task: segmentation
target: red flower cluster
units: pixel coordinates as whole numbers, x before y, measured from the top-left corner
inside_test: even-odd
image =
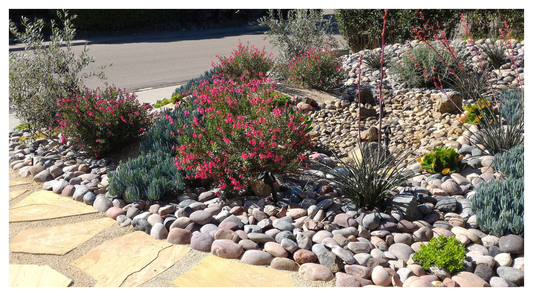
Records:
[[[275,93],[269,80],[264,78],[251,80],[247,83],[237,83],[230,79],[217,78],[212,85],[205,83],[199,85],[193,94],[201,117],[197,118],[190,114],[192,124],[178,125],[180,147],[176,147],[178,152],[175,162],[179,170],[195,171],[194,178],[214,179],[222,189],[229,193],[245,188],[247,178],[256,178],[259,173],[265,170],[276,172],[284,172],[295,168],[301,160],[305,159],[304,153],[311,148],[310,136],[306,134],[309,130],[310,123],[305,115],[298,110],[275,108],[272,102],[279,94]]]
[[[57,114],[59,125],[58,129],[66,136],[78,143],[75,148],[83,148],[89,153],[100,154],[120,147],[141,135],[151,122],[152,117],[150,113],[151,107],[146,104],[142,104],[137,101],[136,95],[127,93],[123,89],[107,86],[104,90],[90,90],[85,87],[80,91],[73,89],[70,97],[59,99],[58,105],[61,111]]]

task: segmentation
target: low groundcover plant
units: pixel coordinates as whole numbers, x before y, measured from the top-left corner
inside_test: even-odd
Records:
[[[151,108],[148,104],[139,104],[135,94],[130,94],[121,89],[107,85],[104,89],[91,90],[85,87],[80,91],[73,89],[72,95],[66,98],[59,99],[57,105],[61,108],[57,114],[60,131],[74,142],[73,148],[81,148],[91,154],[99,155],[122,147],[133,139],[139,137],[150,124],[152,116],[149,112]]]

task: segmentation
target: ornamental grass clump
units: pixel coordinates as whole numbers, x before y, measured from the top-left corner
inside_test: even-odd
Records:
[[[400,150],[394,153],[391,153],[382,147],[378,150],[378,144],[374,142],[358,142],[359,152],[352,154],[353,164],[351,164],[339,159],[339,166],[334,168],[318,163],[322,171],[330,174],[334,177],[333,182],[334,186],[340,189],[342,194],[360,208],[365,208],[372,210],[376,207],[380,207],[385,199],[391,192],[414,176],[413,172],[409,170],[404,170],[406,164],[406,160],[410,157],[412,153],[406,150]]]
[[[282,65],[278,65],[280,71],[287,80],[290,83],[318,90],[330,90],[342,86],[342,82],[344,77],[344,73],[341,69],[342,64],[334,52],[324,47],[322,48],[310,49],[305,52],[301,52],[294,56],[289,62],[286,71]]]
[[[414,254],[413,260],[418,264],[422,266],[426,271],[433,265],[446,270],[452,274],[460,271],[464,269],[465,253],[465,247],[453,236],[448,238],[442,235],[432,238],[427,245],[422,244],[419,251]]]
[[[306,134],[310,131],[310,121],[301,111],[290,108],[275,108],[272,103],[275,97],[272,84],[266,79],[237,83],[230,79],[216,78],[212,84],[205,82],[199,85],[193,93],[193,103],[197,104],[197,111],[202,115],[198,117],[188,113],[190,119],[188,123],[176,122],[177,138],[180,144],[177,148],[175,163],[179,170],[192,171],[186,178],[213,179],[224,192],[224,198],[234,197],[238,191],[247,187],[247,179],[252,178],[256,179],[260,173],[267,170],[277,174],[293,170],[305,157],[304,153],[311,148],[310,136]]]
[[[70,96],[59,100],[57,104],[59,108],[57,115],[59,125],[58,129],[75,144],[71,146],[76,149],[81,149],[98,157],[101,154],[121,148],[130,143],[134,139],[140,136],[151,123],[153,117],[150,113],[151,107],[147,104],[142,104],[136,99],[136,95],[128,93],[122,89],[106,85],[104,89],[91,90],[85,87],[81,91],[74,90]]]
[[[244,46],[241,42],[228,58],[216,56],[219,60],[219,63],[211,63],[217,73],[221,75],[237,81],[242,78],[243,80],[248,81],[252,79],[261,79],[274,65],[272,54],[267,54],[264,47],[260,50],[252,45],[250,48],[249,42]]]

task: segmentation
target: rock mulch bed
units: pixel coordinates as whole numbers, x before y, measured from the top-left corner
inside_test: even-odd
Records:
[[[107,172],[117,169],[117,164],[105,159],[92,159],[50,139],[41,139],[25,145],[17,142],[26,132],[10,132],[9,166],[24,176],[43,183],[43,188],[92,206],[124,227],[130,227],[174,244],[189,244],[192,249],[211,253],[219,257],[237,259],[247,264],[269,266],[274,269],[296,271],[308,281],[328,281],[334,279],[338,287],[379,286],[427,287],[483,286],[507,287],[524,285],[524,239],[514,235],[498,237],[480,231],[471,208],[471,199],[478,184],[502,178],[492,165],[492,156],[483,156],[479,148],[470,144],[471,134],[478,132],[475,127],[466,128],[456,122],[456,116],[436,109],[438,99],[434,90],[414,90],[396,89],[393,81],[386,102],[384,123],[391,125],[393,130],[392,147],[417,149],[420,154],[442,144],[458,149],[468,167],[459,174],[420,174],[393,192],[387,202],[389,206],[385,212],[361,210],[342,197],[331,184],[332,176],[316,170],[306,170],[295,178],[277,176],[279,202],[263,198],[270,193],[259,185],[239,199],[228,202],[216,197],[217,188],[185,186],[183,193],[173,199],[157,203],[144,201],[128,204],[120,197],[112,196],[106,191],[109,183]],[[315,142],[346,156],[352,149],[357,130],[351,75],[345,96],[321,106],[301,97],[300,104],[316,105],[313,111]],[[427,271],[413,262],[412,257],[422,244],[439,235],[456,238],[467,248],[465,270],[456,274],[434,267]],[[336,160],[322,153],[313,153],[309,159],[331,166],[336,166]],[[371,113],[364,122],[365,136],[371,139],[374,135],[370,128],[377,120]],[[514,74],[508,73],[494,85],[512,85],[515,80],[505,79]],[[523,42],[515,45],[517,57],[523,56]],[[345,57],[347,67],[353,68],[354,54]],[[366,82],[374,82],[376,73],[365,72]],[[407,168],[419,174],[419,163]],[[393,45],[390,49],[397,52],[400,45]],[[368,110],[375,110],[370,99]]]

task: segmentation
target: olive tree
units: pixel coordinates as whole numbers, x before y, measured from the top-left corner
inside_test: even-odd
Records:
[[[80,55],[76,55],[73,49],[73,41],[76,31],[71,22],[76,16],[69,16],[68,11],[57,11],[60,27],[53,19],[50,25],[51,33],[49,40],[45,41],[43,30],[45,23],[41,18],[31,22],[27,17],[22,17],[21,24],[24,29],[20,32],[15,23],[9,20],[9,30],[24,46],[24,51],[9,51],[9,107],[15,112],[15,116],[30,126],[32,133],[39,132],[47,133],[57,125],[56,116],[58,109],[58,99],[68,97],[74,90],[81,89],[84,79],[91,77],[106,78],[103,70],[106,66],[101,66],[89,73],[81,72],[93,62],[95,58],[88,56],[88,47],[86,43]]]

